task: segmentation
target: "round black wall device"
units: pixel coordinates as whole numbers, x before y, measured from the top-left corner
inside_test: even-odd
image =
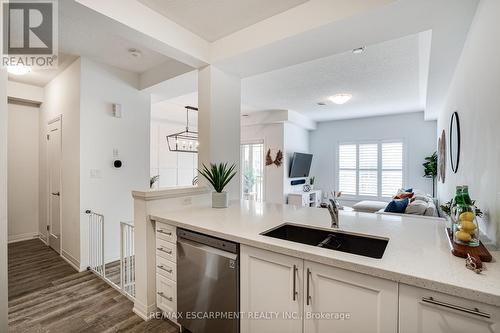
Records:
[[[121,168],[122,166],[122,161],[120,160],[115,160],[113,164],[115,168]]]

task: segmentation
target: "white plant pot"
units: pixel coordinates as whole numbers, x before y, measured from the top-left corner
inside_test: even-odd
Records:
[[[217,193],[219,192],[213,192],[212,195],[212,207],[215,208],[227,208],[228,206],[228,193],[226,192]]]

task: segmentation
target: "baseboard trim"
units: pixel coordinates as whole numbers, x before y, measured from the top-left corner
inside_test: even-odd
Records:
[[[152,304],[148,306],[146,306],[138,301],[136,298],[134,302],[133,312],[145,321],[149,321],[151,319],[151,315],[157,311],[157,309],[156,304]]]
[[[47,239],[46,241],[46,236],[42,234],[38,234],[38,238],[47,246],[48,246]]]
[[[80,267],[80,262],[66,251],[62,250],[61,253],[61,257],[67,262],[76,270],[79,272],[81,272],[85,270]]]
[[[28,233],[16,235],[9,235],[8,240],[8,242],[9,244],[23,241],[35,239],[39,237],[39,236],[38,232],[34,232],[32,233]]]

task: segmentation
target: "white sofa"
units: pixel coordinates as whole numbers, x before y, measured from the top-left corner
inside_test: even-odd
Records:
[[[409,203],[404,214],[414,215],[432,217],[438,217],[439,215],[435,200],[430,195],[426,194],[422,191],[414,190],[414,194],[413,198],[416,199]],[[366,200],[357,203],[353,206],[353,210],[360,212],[383,214],[398,215],[404,215],[402,214],[384,212],[388,202],[378,201],[370,201]]]

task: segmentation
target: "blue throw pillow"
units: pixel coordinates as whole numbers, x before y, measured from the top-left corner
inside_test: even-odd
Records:
[[[410,189],[406,189],[405,192],[413,193],[413,188],[408,188]]]
[[[385,212],[395,213],[399,213],[400,214],[405,213],[405,211],[409,203],[409,199],[407,198],[400,200],[394,200],[390,202],[387,206],[385,210]]]

